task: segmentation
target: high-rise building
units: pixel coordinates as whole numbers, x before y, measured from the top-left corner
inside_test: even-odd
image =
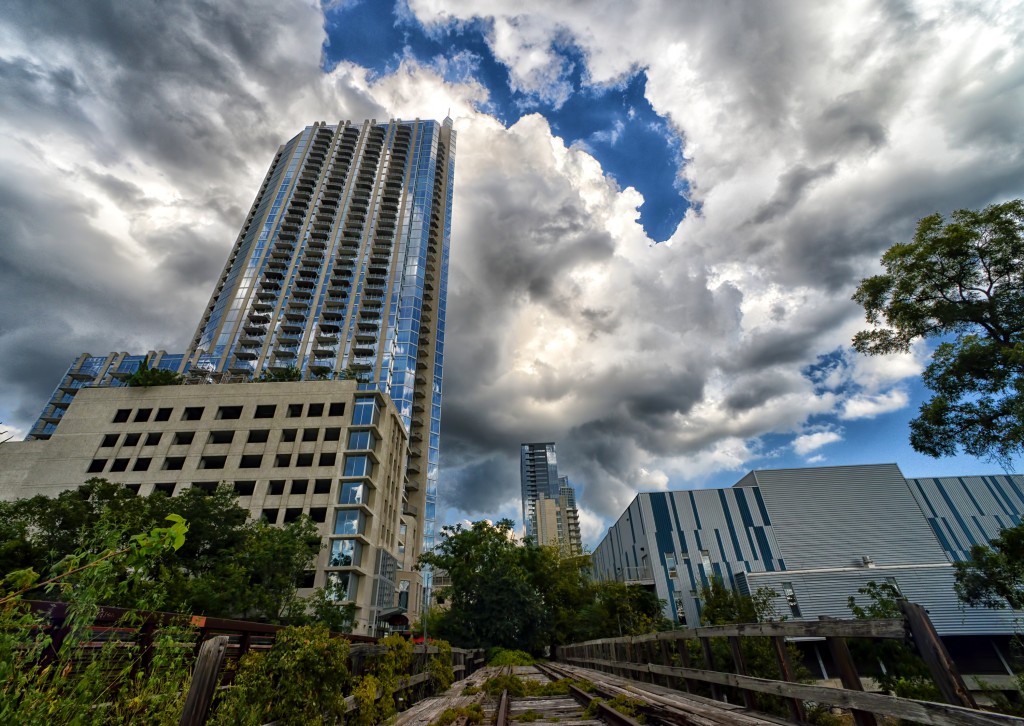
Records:
[[[570,555],[583,552],[574,489],[569,485],[568,476],[559,476],[554,442],[521,444],[521,480],[524,535],[541,545],[557,545]]]
[[[393,402],[408,439],[400,536],[404,549],[398,563],[399,603],[411,605],[409,585],[420,577],[410,571],[423,547],[433,547],[438,473],[445,311],[456,135],[450,118],[443,122],[421,121],[314,123],[279,148],[265,176],[185,354],[79,356],[60,383],[27,439],[50,440],[81,387],[120,387],[142,364],[181,372],[191,384],[231,384],[255,380],[308,381],[350,380],[357,390],[384,394]]]
[[[558,490],[558,480],[557,459],[554,442],[521,444],[521,476],[522,510],[524,533],[526,537],[535,538],[537,529],[536,513],[537,499],[549,497]]]

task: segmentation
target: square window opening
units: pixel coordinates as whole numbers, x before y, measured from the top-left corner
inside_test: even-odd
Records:
[[[169,421],[172,413],[172,408],[159,408],[155,414],[154,421],[158,422]]]
[[[138,433],[129,433],[131,434],[126,434],[123,442],[123,446],[133,446],[137,445],[142,435]]]
[[[131,413],[131,409],[118,409],[115,413],[113,420],[114,423],[120,423],[128,421]]]
[[[284,493],[285,484],[285,480],[271,480],[268,484],[268,495],[280,495]]]
[[[109,447],[113,447],[117,445],[118,440],[119,436],[116,434],[105,434],[101,442],[101,448]]]
[[[172,443],[175,445],[188,445],[192,443],[194,439],[194,432],[188,431],[190,432],[176,432]]]
[[[186,407],[183,412],[182,420],[192,421],[201,420],[204,411],[204,407]]]
[[[254,418],[261,419],[273,418],[276,412],[276,405],[263,404],[265,405],[257,405],[255,411]]]
[[[149,408],[139,408],[134,418],[134,422],[148,422],[152,413],[153,409]]]
[[[243,406],[237,405],[235,406],[223,406],[219,407],[216,417],[217,420],[236,420],[241,418]]]
[[[264,443],[268,441],[269,437],[269,430],[250,430],[248,433],[247,443]]]

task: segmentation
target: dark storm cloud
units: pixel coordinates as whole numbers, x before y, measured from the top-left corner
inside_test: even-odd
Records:
[[[780,176],[777,189],[771,199],[758,210],[752,221],[756,224],[766,222],[791,210],[801,198],[806,190],[812,183],[821,178],[826,178],[832,175],[835,169],[835,163],[828,163],[812,169],[802,165],[797,165]]]

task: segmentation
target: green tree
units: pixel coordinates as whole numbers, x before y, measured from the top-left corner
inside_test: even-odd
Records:
[[[720,625],[736,623],[754,623],[774,620],[777,615],[773,601],[779,594],[773,590],[765,587],[758,588],[752,596],[743,595],[727,587],[720,577],[715,577],[706,585],[702,585],[699,591],[699,597],[701,604],[701,622],[706,625]]]
[[[874,355],[908,351],[917,339],[936,339],[940,341],[922,377],[934,394],[911,423],[910,441],[915,450],[934,457],[954,455],[959,447],[971,455],[1007,462],[1024,448],[1024,216],[1024,200],[1017,200],[977,210],[957,210],[948,223],[938,213],[921,219],[912,242],[894,244],[881,258],[885,273],[862,280],[853,297],[864,309],[867,321],[876,327],[856,333],[852,345],[858,352]]]
[[[533,650],[541,644],[545,616],[540,595],[533,585],[523,557],[523,547],[513,539],[513,521],[505,519],[493,525],[485,521],[474,522],[468,529],[460,524],[443,527],[440,542],[434,551],[422,554],[419,562],[446,571],[452,583],[435,593],[446,600],[448,608],[439,619],[437,635],[460,647],[487,647],[498,646]]]
[[[321,545],[315,524],[304,517],[281,528],[248,520],[248,511],[238,506],[235,493],[225,486],[210,493],[193,487],[172,499],[159,492],[140,498],[125,487],[95,478],[80,487],[52,497],[39,496],[12,502],[0,502],[0,566],[6,572],[25,568],[44,573],[69,554],[80,549],[95,552],[106,531],[145,531],[176,512],[190,522],[189,537],[179,550],[162,552],[152,560],[152,577],[130,579],[134,586],[106,604],[139,608],[158,592],[169,607],[186,612],[221,617],[247,617],[275,622],[304,622],[318,614],[332,618],[331,627],[342,624],[336,603],[305,602],[297,597],[297,583],[314,562]]]
[[[1004,528],[989,544],[972,546],[968,561],[954,563],[956,573],[955,589],[960,600],[971,606],[982,606],[993,609],[1003,609],[1007,607],[1019,610],[1024,609],[1024,522],[1014,527]]]
[[[126,379],[127,386],[132,387],[147,387],[158,386],[177,385],[181,383],[182,377],[176,372],[171,370],[158,368],[155,369],[148,366],[148,358],[143,360],[139,368],[131,376]]]

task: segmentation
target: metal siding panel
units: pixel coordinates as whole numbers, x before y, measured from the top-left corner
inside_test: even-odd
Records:
[[[790,569],[852,566],[868,555],[879,565],[947,562],[947,558],[921,515],[921,509],[896,465],[857,466],[761,471],[754,472],[770,517],[779,552]]]

